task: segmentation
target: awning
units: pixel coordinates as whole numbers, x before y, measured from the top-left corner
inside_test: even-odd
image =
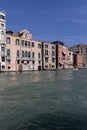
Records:
[[[62,51],[63,54],[66,55],[66,52]]]

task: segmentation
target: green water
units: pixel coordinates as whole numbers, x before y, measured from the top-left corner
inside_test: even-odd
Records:
[[[85,69],[83,70],[75,71],[69,70],[49,71],[43,71],[37,72],[39,71],[34,71],[19,73],[1,73],[0,76],[0,130],[87,130],[87,70]]]

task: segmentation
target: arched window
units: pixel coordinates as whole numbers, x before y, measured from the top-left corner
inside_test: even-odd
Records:
[[[35,54],[36,53],[32,52],[32,58],[35,58]]]
[[[22,51],[22,57],[24,57],[24,51]]]
[[[18,49],[16,55],[17,53],[17,57],[21,56],[20,55],[20,51]]]
[[[32,57],[31,56],[31,53],[29,51],[28,53],[28,58]]]
[[[7,52],[7,56],[10,57],[10,49],[8,49]]]
[[[27,57],[27,51],[25,51],[25,57]]]
[[[4,31],[1,31],[1,34],[4,35]]]

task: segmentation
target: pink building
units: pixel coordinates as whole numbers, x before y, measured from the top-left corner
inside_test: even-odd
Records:
[[[41,46],[42,46],[40,41],[34,40],[32,39],[32,35],[29,31],[25,29],[26,30],[19,31],[21,32],[15,32],[17,33],[10,31],[6,31],[6,54],[7,52],[6,57],[6,71],[19,71],[34,70],[41,70],[42,68],[42,61]]]

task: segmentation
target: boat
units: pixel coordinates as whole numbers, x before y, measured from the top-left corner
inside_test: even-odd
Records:
[[[79,69],[77,68],[73,68],[73,71],[77,71]]]

